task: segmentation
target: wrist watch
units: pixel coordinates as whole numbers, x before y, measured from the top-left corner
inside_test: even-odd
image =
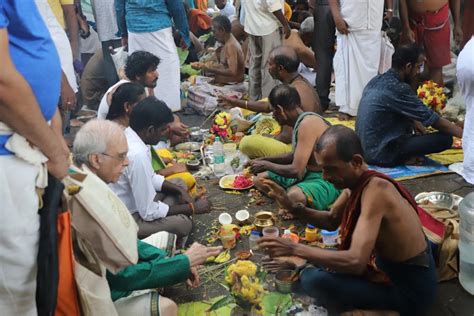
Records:
[[[389,12],[393,13],[394,10],[391,8],[390,9],[386,9],[387,12]]]

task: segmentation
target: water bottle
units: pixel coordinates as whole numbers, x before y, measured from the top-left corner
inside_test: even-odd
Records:
[[[225,175],[225,159],[223,145],[221,141],[220,142],[220,137],[216,137],[212,149],[213,147],[214,165],[214,173],[216,177],[221,177]]]
[[[258,231],[253,230],[252,229],[251,234],[249,237],[249,248],[252,250],[258,250],[258,241],[260,238],[260,232]]]
[[[470,192],[462,201],[459,206],[460,226],[460,240],[459,244],[460,260],[460,265],[459,280],[464,289],[474,296],[474,192]]]

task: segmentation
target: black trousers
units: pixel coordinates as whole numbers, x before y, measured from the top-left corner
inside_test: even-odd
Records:
[[[316,67],[316,90],[320,98],[322,109],[325,110],[329,107],[329,95],[333,65],[335,39],[335,24],[327,0],[318,0],[314,12],[314,24],[313,47],[317,62]]]
[[[109,87],[113,85],[119,81],[119,78],[114,64],[110,53],[109,47],[116,48],[121,46],[121,41],[120,39],[118,40],[112,40],[101,42],[104,61],[104,67],[105,67],[104,71]]]
[[[447,134],[440,132],[436,132],[423,135],[404,136],[396,141],[398,149],[397,150],[398,155],[397,160],[398,163],[401,164],[414,157],[422,157],[428,154],[437,153],[451,148],[453,140],[453,137]]]

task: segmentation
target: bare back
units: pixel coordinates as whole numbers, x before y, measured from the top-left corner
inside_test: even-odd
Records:
[[[245,69],[243,53],[240,45],[236,39],[232,35],[222,48],[219,57],[219,63],[225,67],[223,68],[229,69],[229,75],[222,75],[216,74],[215,81],[221,83],[242,82],[244,79],[244,75]],[[233,75],[230,74],[233,73]]]
[[[294,159],[301,159],[301,164],[304,163],[306,168],[311,171],[320,171],[321,167],[317,164],[316,159],[316,154],[314,149],[320,137],[329,126],[321,117],[314,115],[307,115],[301,122],[298,131],[297,141],[294,155]]]
[[[436,11],[440,9],[448,3],[448,0],[406,0],[409,7],[411,11],[423,13],[424,12],[432,12]]]
[[[315,90],[307,80],[301,76],[297,76],[291,83],[291,87],[292,85],[298,92],[300,97],[301,103],[301,108],[306,112],[314,112],[322,115],[322,111],[319,97]]]
[[[411,258],[422,252],[426,247],[426,241],[418,215],[412,206],[389,181],[377,177],[370,180],[363,193],[362,200],[362,209],[364,209],[363,201],[377,201],[375,207],[377,212],[382,212],[382,217],[378,234],[375,243],[375,253],[388,260],[396,262],[401,262]]]

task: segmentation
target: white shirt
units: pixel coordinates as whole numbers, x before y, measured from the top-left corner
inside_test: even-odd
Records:
[[[255,36],[263,36],[271,34],[280,27],[278,20],[272,12],[280,10],[284,11],[284,0],[242,0],[242,5],[245,11],[245,15],[244,28],[246,33]]]
[[[152,169],[150,148],[144,143],[133,129],[128,127],[125,132],[129,148],[127,156],[129,160],[129,164],[120,178],[117,183],[109,184],[114,193],[118,196],[127,207],[131,214],[138,212],[143,220],[148,221],[152,221],[156,219],[166,217],[169,209],[168,205],[159,201],[155,202],[154,199],[157,191],[161,191],[162,186],[165,179],[164,177],[155,173]]]
[[[105,120],[109,110],[110,106],[108,103],[107,99],[110,92],[115,91],[115,89],[119,86],[124,83],[130,82],[129,80],[125,80],[123,79],[118,82],[109,88],[103,96],[100,102],[97,114],[97,118],[100,119]]]
[[[225,6],[222,10],[219,10],[219,14],[228,17],[229,19],[234,16],[235,16],[236,12],[235,7],[229,2],[227,2]]]

